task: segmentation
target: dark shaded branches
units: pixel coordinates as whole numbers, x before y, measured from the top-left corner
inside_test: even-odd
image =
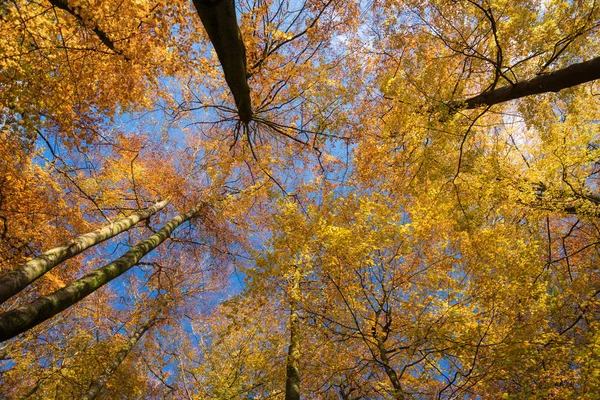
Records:
[[[111,40],[106,32],[99,27],[97,23],[90,21],[86,20],[82,15],[81,11],[81,7],[75,6],[70,6],[66,0],[48,0],[52,5],[67,12],[76,18],[83,26],[87,27],[92,30],[105,46],[115,53],[123,56],[123,51],[116,48],[113,40]],[[125,56],[125,59],[129,60],[129,58]]]

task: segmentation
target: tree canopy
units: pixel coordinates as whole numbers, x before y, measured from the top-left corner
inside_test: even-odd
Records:
[[[421,0],[204,0],[180,1],[15,0],[0,3],[0,392],[4,398],[368,399],[491,398],[514,399],[594,399],[600,391],[600,189],[597,180],[600,169],[600,8],[595,1]]]

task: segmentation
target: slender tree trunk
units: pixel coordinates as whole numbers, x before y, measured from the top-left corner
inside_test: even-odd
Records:
[[[574,64],[559,70],[539,75],[534,78],[517,83],[513,85],[501,87],[481,94],[460,102],[452,102],[447,104],[451,115],[461,109],[471,109],[486,105],[489,106],[508,101],[532,95],[550,92],[555,92],[578,85],[595,80],[600,79],[600,56],[591,60],[582,63]]]
[[[393,395],[395,400],[401,400],[405,399],[404,391],[403,391],[397,374],[393,367],[391,366],[390,361],[388,356],[388,352],[385,346],[385,340],[378,336],[375,332],[374,337],[377,343],[377,346],[381,362],[383,366],[384,370],[390,381],[394,390]]]
[[[214,47],[224,72],[225,79],[233,95],[238,112],[239,119],[246,124],[252,120],[252,112],[250,90],[247,81],[247,70],[245,46],[238,26],[234,0],[193,0],[194,5],[205,29]]]
[[[300,294],[299,289],[299,284],[300,276],[296,268],[294,275],[292,285],[289,295],[290,311],[290,345],[289,343],[286,371],[286,389],[285,400],[300,400],[300,376],[299,372],[300,342],[300,325],[298,311],[298,302]]]
[[[129,339],[125,347],[119,351],[106,368],[103,373],[94,380],[85,394],[83,395],[82,400],[91,400],[96,399],[102,389],[123,361],[141,338],[152,326],[158,320],[159,313],[157,312],[143,324],[139,327]]]
[[[62,288],[50,294],[41,297],[30,303],[0,315],[0,342],[7,340],[34,327],[69,307],[128,270],[143,258],[147,254],[167,239],[178,226],[195,216],[202,207],[202,202],[193,208],[188,213],[174,217],[152,236],[136,245],[118,259]]]
[[[93,232],[87,233],[48,251],[29,261],[20,267],[7,273],[0,277],[0,305],[8,299],[18,293],[41,276],[60,263],[82,252],[88,248],[105,241],[123,232],[128,230],[140,221],[148,218],[166,206],[170,201],[166,200],[157,203],[151,207],[134,213],[128,217],[120,220]]]

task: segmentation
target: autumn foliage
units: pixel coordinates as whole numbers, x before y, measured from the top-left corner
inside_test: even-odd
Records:
[[[595,1],[417,0],[239,0],[149,1],[45,0],[36,2],[17,0],[0,3],[0,282],[20,282],[0,287],[0,398],[374,399],[596,399],[600,391],[600,129],[600,7]],[[44,265],[29,275],[31,265]]]

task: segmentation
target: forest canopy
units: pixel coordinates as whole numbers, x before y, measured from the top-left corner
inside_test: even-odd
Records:
[[[600,391],[600,174],[600,7],[595,0],[370,0],[118,0],[13,0],[0,3],[0,397],[9,399],[134,398],[219,399],[595,399]]]

